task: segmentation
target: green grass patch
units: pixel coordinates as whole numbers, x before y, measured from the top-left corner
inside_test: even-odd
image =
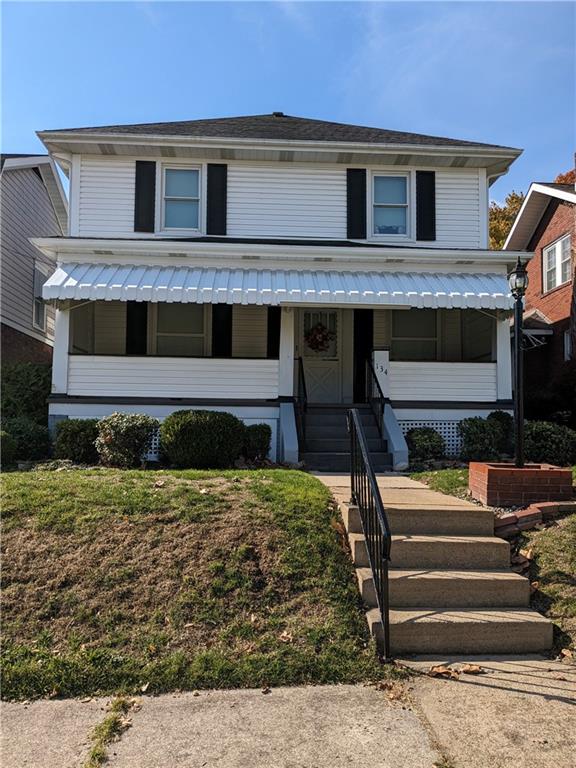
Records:
[[[425,484],[433,490],[462,498],[467,495],[468,487],[468,478],[469,474],[467,469],[458,468],[460,469],[445,469],[412,473],[410,477]]]
[[[117,741],[129,726],[127,715],[134,703],[124,697],[118,697],[112,701],[108,709],[109,714],[101,722],[96,725],[90,735],[90,740],[92,744],[88,758],[84,764],[83,768],[98,768],[108,761],[108,747],[112,742]]]
[[[532,599],[535,608],[549,617],[555,624],[555,646],[557,650],[568,647],[576,651],[576,514],[561,519],[551,526],[539,531],[526,532],[523,537],[522,547],[532,551],[531,580],[538,582],[538,588]]]
[[[128,471],[103,469],[54,472],[7,473],[3,478],[5,528],[3,540],[3,696],[16,699],[51,695],[70,696],[137,692],[144,686],[149,693],[202,688],[357,682],[384,675],[368,633],[351,563],[334,518],[335,514],[328,490],[312,476],[292,470],[216,471]]]

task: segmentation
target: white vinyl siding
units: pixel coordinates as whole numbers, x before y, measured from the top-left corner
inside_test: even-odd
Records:
[[[279,364],[277,360],[245,360],[198,358],[87,356],[70,356],[68,372],[68,394],[73,396],[162,397],[257,399],[273,399],[278,397],[278,380]]]
[[[477,170],[465,171],[447,171],[441,170],[436,172],[436,241],[426,245],[437,246],[471,248],[478,248],[482,247],[481,238],[481,222],[480,209],[481,205],[486,205],[485,190],[481,195],[480,182],[480,176]]]
[[[39,252],[29,241],[30,237],[62,236],[62,232],[45,186],[33,168],[4,170],[0,178],[0,189],[1,227],[0,231],[1,251],[1,318],[4,323],[17,330],[44,341],[53,339],[54,325],[54,310],[50,305],[45,305],[45,331],[35,327],[33,322],[34,312],[35,282],[37,289],[38,280],[34,276],[35,264],[47,276],[53,273],[55,266],[53,260]]]
[[[390,363],[390,396],[392,401],[419,401],[492,402],[497,401],[497,363],[456,363],[434,362],[412,362],[396,361]]]
[[[249,236],[331,238],[346,238],[347,231],[346,212],[346,168],[310,168],[302,167],[230,165],[228,169],[227,234],[233,236]]]
[[[232,356],[236,358],[244,357],[249,358],[265,358],[267,354],[267,308],[258,306],[254,307],[238,306],[234,305],[233,309],[232,332]]]
[[[105,158],[82,156],[80,166],[80,179],[78,221],[80,236],[129,236],[134,234],[135,174],[135,159]]]

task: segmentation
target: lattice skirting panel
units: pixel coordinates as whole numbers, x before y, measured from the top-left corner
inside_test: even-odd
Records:
[[[148,450],[145,456],[146,460],[151,461],[159,461],[159,455],[160,439],[159,430],[156,430],[150,442]]]
[[[454,420],[450,421],[428,420],[399,420],[398,423],[404,435],[411,429],[415,428],[430,427],[437,431],[443,438],[446,444],[447,456],[456,456],[460,453],[461,445],[461,439],[458,433],[458,424],[461,422]]]

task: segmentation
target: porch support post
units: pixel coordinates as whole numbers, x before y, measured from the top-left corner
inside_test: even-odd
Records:
[[[510,327],[508,318],[504,313],[499,313],[497,318],[496,329],[496,350],[497,372],[497,394],[498,400],[510,400],[512,397],[512,379],[511,356]]]
[[[57,309],[55,315],[55,334],[53,351],[52,374],[52,393],[66,394],[68,387],[68,361],[69,341],[70,319],[70,310]]]
[[[279,396],[292,397],[294,393],[294,357],[295,335],[295,313],[293,308],[289,307],[282,307],[281,314],[279,356]]]

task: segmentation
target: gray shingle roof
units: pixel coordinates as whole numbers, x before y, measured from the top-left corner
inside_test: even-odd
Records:
[[[174,122],[103,126],[68,129],[60,129],[52,132],[131,135],[157,135],[175,137],[199,137],[253,139],[264,139],[282,141],[342,142],[359,143],[442,146],[484,147],[511,148],[475,142],[369,127],[291,116],[279,112],[271,114]]]

